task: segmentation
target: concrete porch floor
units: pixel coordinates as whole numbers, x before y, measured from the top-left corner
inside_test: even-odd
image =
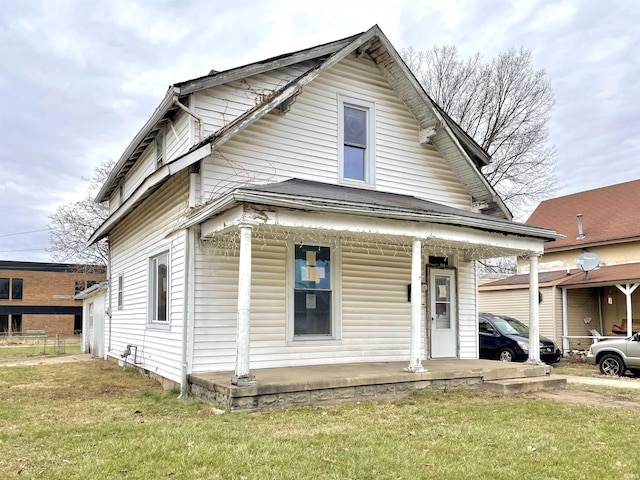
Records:
[[[261,369],[251,370],[258,382],[256,386],[240,387],[231,384],[232,372],[196,373],[189,375],[190,388],[193,395],[204,400],[220,405],[230,410],[250,410],[296,406],[352,402],[405,396],[415,392],[441,391],[482,388],[484,382],[531,377],[543,377],[550,374],[551,367],[486,360],[465,360],[451,359],[423,361],[423,366],[427,371],[419,373],[405,372],[408,362],[356,363]]]

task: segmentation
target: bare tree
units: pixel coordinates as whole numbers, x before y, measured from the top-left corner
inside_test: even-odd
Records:
[[[102,240],[88,247],[87,241],[94,232],[108,216],[109,211],[107,202],[100,203],[94,202],[94,196],[106,179],[114,164],[110,159],[98,165],[90,178],[81,178],[89,185],[87,195],[84,199],[60,206],[50,218],[50,242],[51,246],[48,250],[54,260],[62,262],[69,262],[105,266],[108,260],[108,245],[106,240]]]
[[[552,87],[543,70],[533,70],[531,51],[511,49],[484,63],[479,52],[466,59],[460,59],[455,46],[436,46],[426,51],[417,51],[412,48],[402,50],[401,55],[431,98],[468,133],[493,159],[492,163],[483,169],[483,173],[513,211],[516,217],[522,217],[527,206],[553,195],[557,189],[556,166],[553,147],[549,146],[547,125],[554,102]]]

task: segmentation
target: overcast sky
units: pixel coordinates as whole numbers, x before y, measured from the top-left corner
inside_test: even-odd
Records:
[[[406,46],[424,50],[434,45],[456,45],[465,57],[478,50],[488,59],[513,46],[532,50],[535,68],[544,69],[554,88],[556,105],[550,125],[550,142],[557,150],[558,176],[562,195],[640,178],[640,2],[633,0],[598,1],[488,0],[307,1],[89,0],[0,0],[0,85],[2,93],[0,123],[0,260],[49,261],[47,226],[57,206],[85,197],[87,186],[80,178],[90,176],[95,166],[105,159],[116,159],[158,105],[170,84],[273,56],[324,43],[358,33],[377,23],[398,50]]]

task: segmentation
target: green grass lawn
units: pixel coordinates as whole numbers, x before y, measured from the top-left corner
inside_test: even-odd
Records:
[[[253,413],[218,414],[215,408],[192,399],[178,400],[175,392],[163,392],[155,381],[143,378],[133,370],[97,360],[89,362],[44,366],[0,368],[0,478],[85,479],[317,479],[413,479],[426,478],[449,479],[556,479],[637,478],[640,468],[634,449],[640,442],[640,410],[584,406],[520,397],[501,397],[479,391],[421,394],[393,402],[362,403],[343,406],[309,407]]]

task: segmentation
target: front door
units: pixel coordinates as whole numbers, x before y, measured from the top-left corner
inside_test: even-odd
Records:
[[[429,274],[430,320],[430,358],[453,358],[457,356],[456,300],[455,291],[456,279],[455,270],[443,269],[431,269]]]

